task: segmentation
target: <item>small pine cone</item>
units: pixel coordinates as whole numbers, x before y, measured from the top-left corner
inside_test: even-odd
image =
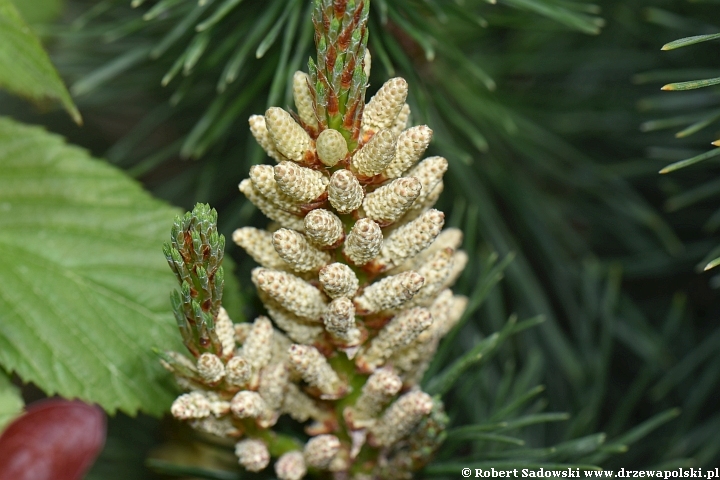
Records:
[[[381,130],[390,128],[394,126],[397,118],[403,109],[408,92],[408,84],[403,78],[397,77],[389,80],[383,85],[373,97],[364,109],[362,121],[362,130],[363,136],[367,133],[371,134]]]
[[[289,159],[296,162],[302,162],[306,151],[313,149],[313,141],[301,126],[297,124],[290,114],[281,108],[275,107],[271,107],[266,111],[265,116],[266,124],[269,134],[277,149],[280,153]]]
[[[341,214],[347,214],[359,208],[362,204],[364,196],[363,189],[356,177],[349,170],[337,170],[331,177],[328,189],[328,199],[331,205]]]
[[[181,420],[200,419],[207,417],[211,414],[210,402],[206,396],[202,393],[197,391],[181,395],[174,401],[171,407],[171,414],[176,418]]]
[[[273,233],[273,245],[279,256],[292,267],[295,271],[302,272],[316,271],[331,262],[331,257],[330,253],[318,249],[310,244],[304,235],[294,230],[282,228]]]
[[[287,413],[290,417],[299,422],[305,422],[311,418],[317,420],[322,419],[324,415],[318,406],[317,402],[302,392],[298,386],[294,383],[289,383],[286,392],[281,410],[283,413]]]
[[[258,372],[269,363],[272,353],[272,345],[273,329],[272,324],[268,318],[264,316],[258,316],[255,320],[242,348],[242,355],[251,365],[254,372]]]
[[[275,464],[275,471],[279,480],[300,480],[305,477],[307,470],[303,455],[300,451],[292,451],[282,455]]]
[[[217,384],[225,375],[225,369],[222,360],[217,356],[211,353],[204,353],[198,358],[197,365],[197,370],[204,383],[211,385]]]
[[[323,317],[325,328],[333,337],[346,347],[356,346],[360,343],[362,339],[360,330],[356,327],[355,314],[355,308],[353,302],[348,298],[340,297],[332,301],[329,305]]]
[[[234,353],[236,344],[234,337],[234,328],[233,323],[224,307],[220,307],[215,325],[216,329],[216,333],[222,346],[222,359],[229,359]]]
[[[395,265],[400,265],[406,260],[413,257],[429,246],[439,234],[442,229],[444,222],[444,214],[436,209],[431,209],[413,221],[394,230],[384,242],[381,251],[382,260]]]
[[[359,356],[356,360],[356,365],[363,371],[369,372],[373,371],[383,364],[394,352],[411,343],[426,329],[432,324],[433,320],[430,311],[424,308],[417,307],[398,313],[387,325],[381,329],[377,335]]]
[[[423,277],[415,271],[409,271],[386,277],[366,287],[360,296],[354,298],[354,302],[359,315],[366,315],[379,312],[385,310],[397,308],[410,300],[422,287],[424,283]]]
[[[251,179],[244,179],[239,186],[239,190],[267,217],[272,220],[277,222],[284,227],[300,231],[304,231],[304,223],[302,218],[287,212],[283,210],[265,197],[261,195],[253,185]]]
[[[298,112],[298,115],[303,123],[314,130],[318,130],[318,123],[313,106],[313,99],[309,85],[309,76],[303,72],[297,70],[293,77],[293,92],[294,102]]]
[[[335,299],[341,297],[348,297],[352,298],[356,293],[359,287],[359,281],[356,275],[351,268],[344,264],[340,263],[332,263],[323,267],[319,272],[319,282],[326,294],[331,298]]]
[[[251,278],[256,287],[267,294],[282,306],[295,315],[312,320],[319,319],[325,309],[325,301],[321,293],[318,289],[299,278],[289,273],[261,268],[256,268],[252,271]]]
[[[405,177],[394,180],[366,195],[363,204],[363,210],[367,217],[382,225],[386,226],[395,222],[408,210],[421,193],[422,187],[420,181],[414,177]]]
[[[265,295],[261,295],[261,299],[270,316],[277,326],[285,332],[294,342],[302,344],[314,344],[323,332],[323,327],[316,323],[312,323],[291,313],[283,308],[276,302]]]
[[[333,247],[340,243],[344,237],[344,230],[342,222],[334,213],[324,209],[316,209],[311,211],[306,215],[304,220],[305,228],[305,235],[315,244],[320,247]]]
[[[270,461],[270,454],[266,445],[261,440],[251,439],[246,439],[237,443],[235,447],[235,454],[238,458],[238,463],[247,470],[253,472],[258,472],[266,468]]]
[[[322,398],[327,399],[337,398],[346,392],[346,387],[332,368],[325,357],[314,347],[305,345],[299,345],[295,344],[290,347],[289,352],[289,358],[290,362],[296,370],[308,384],[318,388],[322,394]]]
[[[250,391],[239,391],[233,398],[230,403],[230,408],[234,416],[241,418],[257,418],[264,414],[268,409],[266,404],[258,392]]]
[[[269,156],[278,162],[278,163],[287,159],[277,149],[267,129],[264,116],[256,115],[252,115],[249,120],[250,129],[252,134],[258,143]]]
[[[265,198],[270,200],[275,205],[285,211],[296,215],[301,213],[300,207],[295,199],[285,194],[278,184],[275,178],[275,171],[272,166],[262,164],[251,166],[249,173],[249,177],[256,190]],[[287,163],[293,164],[285,160],[281,165]]]
[[[408,128],[408,125],[411,113],[410,107],[406,102],[402,108],[400,112],[396,118],[394,123],[391,129],[395,136],[399,136],[404,130]]]
[[[305,463],[310,467],[321,469],[327,469],[330,463],[340,450],[341,445],[340,441],[335,435],[323,434],[311,438],[306,444],[303,452]]]
[[[252,227],[244,227],[233,231],[233,241],[240,246],[259,264],[263,267],[279,270],[290,270],[292,267],[279,256],[273,245],[273,236],[270,232]]]
[[[373,419],[379,415],[382,410],[400,390],[403,384],[401,378],[390,369],[384,368],[376,371],[369,377],[363,387],[362,392],[351,411],[352,424],[354,428],[363,428],[371,424]]]
[[[350,162],[352,169],[360,175],[367,177],[372,177],[380,173],[387,168],[394,159],[397,139],[390,130],[381,130],[370,139],[370,141],[354,154]]]
[[[316,141],[317,156],[323,164],[329,167],[333,167],[347,156],[348,152],[348,148],[346,140],[339,131],[332,129],[325,129],[318,137]]]
[[[274,176],[278,186],[283,193],[298,203],[302,204],[309,203],[315,200],[325,192],[329,182],[328,178],[320,172],[296,164],[291,162],[282,162],[274,167]]]
[[[432,138],[433,132],[430,128],[425,125],[410,128],[404,131],[398,136],[396,152],[393,160],[382,174],[387,178],[396,178],[400,176],[418,162],[428,146]]]
[[[446,287],[446,283],[453,269],[454,263],[454,255],[452,250],[448,248],[439,251],[432,255],[425,264],[418,269],[418,273],[425,279],[424,285],[411,301],[413,305],[425,305],[431,302],[438,293]]]
[[[348,259],[354,264],[360,266],[365,265],[377,256],[381,249],[383,242],[383,238],[382,231],[379,225],[370,219],[365,218],[357,221],[348,235],[345,241],[343,252]]]
[[[410,433],[425,416],[429,415],[433,407],[433,402],[431,397],[426,393],[419,391],[411,391],[402,396],[387,409],[383,416],[381,421],[377,422],[372,431],[375,445],[387,447],[392,445]]]
[[[226,382],[232,387],[243,387],[248,383],[252,375],[252,368],[249,362],[241,356],[235,356],[229,360],[226,366]]]

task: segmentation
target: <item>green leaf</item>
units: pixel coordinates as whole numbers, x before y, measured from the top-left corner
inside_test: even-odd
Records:
[[[30,24],[39,24],[48,23],[58,17],[62,10],[64,2],[63,0],[12,0],[12,2],[26,22]]]
[[[51,99],[61,103],[76,123],[82,123],[82,119],[66,88],[42,47],[40,41],[32,32],[10,0],[0,0],[0,88],[4,88],[13,93],[22,96],[39,103]]]
[[[135,182],[113,167],[91,157],[81,149],[66,145],[62,139],[39,128],[25,126],[0,117],[0,244],[1,254],[0,282],[0,363],[7,371],[15,371],[23,380],[35,383],[49,395],[55,394],[99,404],[111,413],[119,409],[133,415],[139,410],[158,415],[168,407],[175,394],[169,376],[162,370],[151,348],[182,349],[180,338],[172,318],[168,297],[176,282],[165,261],[161,249],[177,210],[151,197]]]
[[[664,45],[660,50],[671,50],[687,46],[720,38],[720,33],[716,34],[702,35],[687,37],[670,42]]]
[[[18,415],[22,412],[24,404],[23,400],[18,389],[11,383],[9,378],[0,370],[0,432]]]

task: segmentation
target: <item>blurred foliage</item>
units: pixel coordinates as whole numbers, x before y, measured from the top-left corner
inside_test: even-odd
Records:
[[[718,13],[718,2],[655,0],[514,0],[498,1],[374,0],[369,48],[374,57],[369,94],[391,75],[408,78],[414,122],[431,125],[436,134],[429,154],[445,155],[451,163],[440,207],[448,213],[447,225],[461,227],[472,259],[457,289],[473,297],[476,310],[442,348],[431,378],[503,326],[513,313],[524,319],[543,314],[545,323],[508,338],[489,363],[464,371],[446,397],[454,431],[428,474],[454,476],[461,461],[501,463],[506,458],[644,468],[718,464],[720,415],[714,408],[720,385],[717,279],[694,269],[710,262],[717,235],[717,157],[665,176],[656,173],[666,165],[703,154],[718,136],[718,87],[686,92],[659,92],[661,85],[720,76],[713,59],[718,43],[708,41],[662,54],[660,47],[678,38],[720,31],[706,21]],[[207,201],[219,210],[220,228],[226,236],[239,225],[257,224],[261,217],[235,189],[251,165],[265,160],[247,130],[247,117],[273,104],[292,107],[288,79],[296,69],[303,69],[312,49],[309,2],[270,0],[144,1],[115,0],[69,0],[63,22],[43,29],[53,37],[53,56],[88,124],[82,131],[46,115],[45,122],[142,180],[156,195],[184,208]],[[240,263],[239,279],[246,283],[252,262],[231,249]],[[246,287],[248,315],[258,309]],[[504,259],[499,265],[487,263],[492,251]],[[6,101],[5,110],[22,108]]]

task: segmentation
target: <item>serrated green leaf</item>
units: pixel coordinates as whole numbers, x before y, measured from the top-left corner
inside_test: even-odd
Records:
[[[6,89],[12,93],[25,97],[36,102],[41,102],[51,99],[61,103],[76,123],[82,123],[80,114],[64,84],[55,70],[47,54],[43,49],[38,39],[32,32],[10,0],[0,0],[0,88]]]
[[[2,260],[0,266],[0,364],[9,371],[15,371],[23,380],[35,383],[47,393],[98,403],[110,412],[120,410],[133,414],[140,410],[159,415],[168,407],[174,393],[169,377],[158,364],[152,347],[182,349],[169,306],[168,295],[176,283],[161,253],[161,246],[178,211],[146,194],[139,185],[111,166],[91,157],[81,149],[66,145],[62,139],[39,128],[25,126],[0,117],[0,248]]]
[[[18,389],[11,383],[9,378],[0,370],[0,432],[18,415],[22,412],[24,404],[23,400]]]
[[[716,34],[702,35],[687,37],[670,42],[664,45],[660,50],[670,50],[687,46],[720,38],[720,33]]]

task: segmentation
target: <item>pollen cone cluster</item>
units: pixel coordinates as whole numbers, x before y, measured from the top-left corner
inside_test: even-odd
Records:
[[[301,479],[322,470],[339,479],[409,478],[428,461],[442,440],[445,418],[441,401],[423,392],[419,384],[440,342],[462,315],[467,300],[449,290],[463,270],[467,257],[459,248],[463,235],[456,229],[443,229],[444,214],[434,208],[448,164],[443,157],[422,158],[433,134],[430,127],[409,125],[408,84],[403,78],[389,79],[366,105],[363,98],[370,58],[365,50],[367,2],[317,0],[314,16],[320,61],[311,64],[310,76],[299,71],[292,79],[297,113],[274,107],[250,119],[250,130],[274,164],[253,167],[239,189],[271,222],[267,230],[245,227],[234,231],[233,238],[259,265],[251,275],[266,312],[251,323],[233,325],[221,306],[195,321],[193,308],[214,302],[213,295],[194,297],[196,278],[185,279],[187,294],[177,295],[177,317],[193,359],[168,352],[162,360],[188,391],[173,403],[172,414],[203,431],[237,440],[235,452],[242,467],[258,472],[272,464],[279,480]],[[270,430],[283,414],[304,424],[308,442],[290,441]],[[180,278],[189,267],[179,267],[186,255],[170,247],[166,255]],[[192,248],[194,223],[189,221],[175,236]],[[195,346],[205,324],[212,325],[204,349]]]

